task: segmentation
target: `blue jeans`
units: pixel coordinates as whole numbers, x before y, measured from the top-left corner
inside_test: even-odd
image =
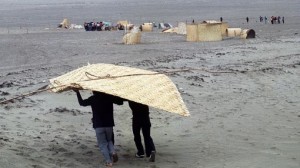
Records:
[[[112,163],[111,155],[114,153],[115,153],[115,151],[112,139],[113,131],[113,127],[102,127],[98,128],[95,128],[96,135],[99,148],[105,159],[106,163]]]

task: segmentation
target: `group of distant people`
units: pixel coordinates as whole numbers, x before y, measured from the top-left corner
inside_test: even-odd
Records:
[[[103,22],[84,22],[84,27],[86,31],[99,31],[110,30],[110,27],[106,26],[105,25]]]
[[[114,26],[112,26],[110,22],[105,22],[99,21],[101,22],[84,22],[84,27],[86,31],[102,31],[119,30],[125,30],[125,26],[121,24],[119,24],[119,23]],[[129,30],[133,28],[133,24],[132,26],[128,27]]]
[[[284,24],[285,20],[284,16],[280,17],[282,16],[276,16],[278,17],[274,16],[271,16],[270,20],[271,22],[271,24],[278,23],[279,25],[282,21],[282,24]],[[266,16],[264,17],[260,16],[259,18],[260,22],[263,22],[264,21],[266,25],[267,21],[267,17]]]
[[[284,24],[285,23],[285,19],[283,15],[282,17],[280,16],[275,17],[277,16],[271,16],[270,20],[271,22],[271,24],[275,24],[276,23],[280,24],[280,23]],[[265,22],[265,25],[268,21],[268,18],[266,16],[264,17],[260,16],[259,18],[260,22]],[[249,23],[249,17],[246,17],[246,22]],[[220,22],[223,22],[223,17],[220,17]],[[194,20],[193,21],[194,23]]]
[[[136,158],[141,158],[148,157],[150,162],[155,162],[155,157],[156,151],[155,146],[152,139],[150,135],[151,124],[149,116],[149,108],[147,105],[141,104],[137,102],[127,100],[101,92],[93,91],[93,95],[88,98],[83,100],[80,93],[78,89],[73,89],[76,93],[78,101],[81,106],[91,106],[93,116],[92,121],[94,130],[96,134],[98,146],[105,159],[105,163],[106,167],[112,167],[113,163],[118,162],[118,156],[115,150],[114,143],[115,139],[114,138],[113,127],[115,126],[114,122],[113,111],[113,104],[122,105],[124,101],[128,101],[129,107],[131,108],[133,117],[132,118],[132,129],[137,150],[137,152],[135,155]],[[141,129],[144,137],[145,151],[142,144],[141,139],[140,133]]]

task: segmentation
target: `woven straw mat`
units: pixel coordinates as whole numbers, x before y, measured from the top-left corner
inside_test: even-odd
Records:
[[[185,116],[189,116],[190,115],[175,85],[166,75],[151,71],[128,67],[109,64],[92,64],[77,69],[55,78],[50,79],[50,86],[53,92],[60,92],[70,90],[70,86],[75,86],[84,89],[102,92],[144,104],[149,106]]]

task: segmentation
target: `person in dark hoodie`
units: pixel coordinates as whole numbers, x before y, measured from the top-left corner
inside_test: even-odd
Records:
[[[149,116],[149,107],[146,105],[142,104],[132,101],[128,101],[130,107],[132,111],[133,118],[132,119],[132,128],[134,136],[134,140],[136,145],[137,151],[135,157],[139,158],[143,158],[146,152],[146,157],[149,157],[149,161],[151,162],[155,162],[155,156],[156,152],[155,145],[154,145],[152,137],[150,136],[151,124]],[[140,133],[141,129],[143,134],[145,147],[145,152],[141,140],[141,138]]]
[[[83,100],[78,89],[72,89],[76,92],[79,104],[82,106],[91,106],[93,115],[92,121],[93,125],[94,130],[95,129],[97,140],[99,148],[104,157],[106,162],[106,166],[111,167],[112,167],[113,162],[117,162],[118,161],[118,157],[115,151],[113,141],[113,126],[115,126],[114,122],[113,111],[113,105],[114,103],[120,105],[124,104],[123,103],[123,99],[122,99],[118,97],[107,94],[101,92],[93,91],[93,95],[91,96],[87,99]]]

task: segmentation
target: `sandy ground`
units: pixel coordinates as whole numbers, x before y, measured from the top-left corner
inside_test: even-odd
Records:
[[[245,3],[239,1],[231,0],[225,5],[218,0],[210,1],[188,0],[184,2],[175,0],[156,3],[144,0],[138,1],[131,0],[123,1],[116,7],[116,0],[108,2],[95,0],[77,1],[66,0],[46,2],[37,0],[22,2],[7,0],[0,0],[1,4],[0,51],[0,101],[5,100],[20,94],[34,91],[48,84],[50,79],[89,63],[110,63],[152,70],[168,70],[186,68],[203,68],[209,71],[194,71],[178,73],[169,76],[177,86],[192,116],[185,117],[151,108],[152,134],[157,150],[156,163],[150,163],[145,159],[135,159],[134,155],[136,151],[131,130],[131,113],[127,103],[122,106],[115,106],[115,123],[116,146],[120,159],[113,167],[135,168],[145,167],[152,168],[264,168],[268,167],[279,168],[300,168],[300,51],[299,47],[300,41],[299,30],[300,24],[299,1],[271,1],[261,2],[257,0]],[[89,107],[79,107],[74,92],[66,92],[59,94],[45,92],[12,102],[0,105],[0,168],[10,168],[103,167],[103,158],[98,149],[91,123],[91,111]],[[249,40],[242,40],[238,38],[227,38],[219,42],[186,42],[184,36],[173,34],[162,34],[156,28],[154,32],[142,33],[142,43],[138,45],[122,45],[123,31],[101,32],[86,32],[82,30],[59,30],[54,27],[65,17],[69,17],[76,24],[103,18],[114,21],[126,19],[139,24],[143,22],[164,20],[176,25],[177,21],[215,19],[221,16],[229,23],[230,27],[252,28],[257,32],[257,38]],[[258,16],[284,15],[287,23],[272,25],[258,22]],[[87,98],[91,93],[86,90],[82,97]],[[250,19],[250,23],[244,23],[247,15]],[[231,73],[211,73],[225,71]]]

